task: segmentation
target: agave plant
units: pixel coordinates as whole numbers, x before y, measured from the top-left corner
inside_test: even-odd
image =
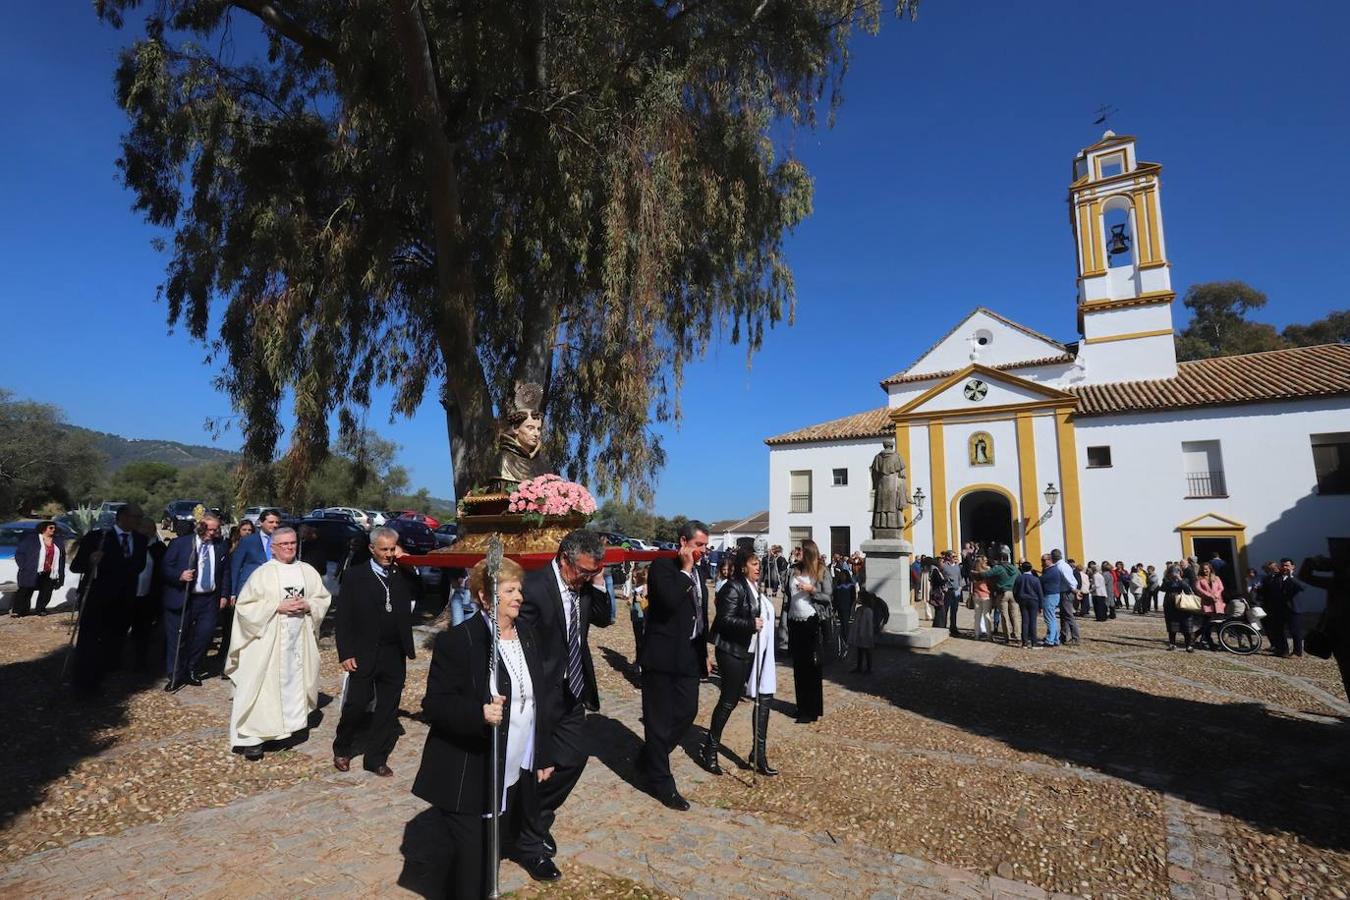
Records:
[[[83,535],[97,526],[99,518],[99,512],[98,508],[86,505],[82,505],[66,513],[66,519],[77,533]]]

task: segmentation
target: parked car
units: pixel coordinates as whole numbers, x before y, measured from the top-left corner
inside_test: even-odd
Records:
[[[178,500],[172,502],[165,507],[161,523],[162,529],[177,534],[182,534],[191,530],[195,521],[193,511],[198,506],[206,507],[202,500]]]
[[[438,546],[437,539],[431,528],[420,522],[406,518],[399,518],[385,524],[399,533],[399,544],[408,554],[423,555],[429,553]]]
[[[371,528],[381,527],[385,525],[386,521],[386,516],[381,512],[377,510],[364,510],[368,523]]]
[[[6,597],[5,608],[9,608],[13,601],[10,595],[17,590],[17,566],[14,555],[21,538],[35,529],[39,519],[23,519],[0,524],[0,596]],[[53,593],[52,608],[74,599],[79,576],[67,572],[64,585]],[[57,538],[65,543],[68,567],[77,536],[67,524],[57,521]]]
[[[453,543],[458,537],[458,527],[456,523],[446,523],[432,530],[439,546],[447,546]]]
[[[344,514],[349,517],[352,521],[361,526],[367,528],[371,527],[368,517],[365,511],[354,507],[336,506],[323,508],[322,513],[326,518],[333,514]]]
[[[249,506],[245,510],[241,520],[251,521],[256,525],[263,512],[269,510],[276,512],[282,520],[289,518],[289,513],[283,508],[275,506]]]
[[[127,504],[123,501],[105,501],[99,505],[95,527],[103,528],[112,527],[114,523],[118,511]]]
[[[348,518],[336,517],[306,517],[291,525],[298,532],[307,527],[312,527],[318,535],[317,539],[325,562],[337,564],[339,576],[349,561],[363,561],[367,559],[369,538],[366,530]]]
[[[422,523],[430,529],[434,529],[440,526],[440,521],[434,517],[429,515],[410,510],[404,510],[396,513],[395,518],[399,520],[409,520]]]

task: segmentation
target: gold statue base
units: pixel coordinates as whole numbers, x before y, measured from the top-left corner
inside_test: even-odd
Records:
[[[454,544],[431,553],[447,553],[486,552],[493,536],[501,538],[506,554],[541,553],[555,553],[563,537],[569,532],[584,525],[589,517],[578,512],[564,516],[541,516],[507,512],[510,496],[504,492],[465,497],[462,503],[464,512],[458,517],[459,535]]]

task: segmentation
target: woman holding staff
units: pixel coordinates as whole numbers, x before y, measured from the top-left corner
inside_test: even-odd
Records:
[[[545,670],[539,640],[525,623],[517,622],[522,596],[523,569],[509,558],[502,561],[497,577],[497,621],[499,656],[495,673],[489,674],[493,635],[491,587],[485,559],[474,567],[469,578],[470,593],[481,611],[436,638],[422,710],[430,729],[412,792],[440,809],[452,839],[447,849],[451,860],[446,896],[473,898],[485,896],[489,866],[497,864],[488,858],[493,808],[510,822],[533,796],[535,780],[546,781],[552,774],[549,726],[552,714],[552,686]],[[493,802],[489,764],[494,726],[499,729],[497,766],[503,791]]]
[[[743,547],[736,550],[731,573],[716,596],[716,617],[712,628],[717,665],[721,680],[719,700],[714,710],[709,731],[699,756],[700,763],[712,774],[722,774],[718,759],[719,742],[726,723],[745,691],[754,699],[752,764],[761,775],[772,776],[779,773],[767,764],[765,753],[770,699],[776,687],[773,640],[774,611],[771,602],[760,591],[761,562],[752,549]]]

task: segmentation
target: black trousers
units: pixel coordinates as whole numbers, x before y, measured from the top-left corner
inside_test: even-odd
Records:
[[[515,843],[518,856],[522,858],[554,857],[557,846],[551,831],[557,812],[565,802],[583,773],[588,759],[584,731],[586,711],[583,705],[571,697],[564,685],[564,713],[555,725],[553,734],[555,771],[548,781],[529,788],[535,793],[523,803],[518,836]]]
[[[156,642],[161,633],[160,628],[162,604],[156,592],[133,598],[130,619],[130,634],[134,663],[138,670],[149,670]]]
[[[669,755],[692,724],[697,714],[699,677],[694,675],[651,672],[644,668],[642,675],[642,706],[644,726],[644,743],[638,756],[638,768],[644,774],[653,793],[663,796],[676,791],[676,785],[670,770]]]
[[[789,646],[792,662],[798,719],[813,719],[823,715],[823,696],[822,669],[816,658],[816,651],[819,638],[818,620],[814,616],[803,621],[789,619]]]
[[[126,600],[120,595],[96,594],[87,598],[79,617],[79,629],[74,650],[73,669],[73,683],[77,693],[90,694],[97,690],[104,674],[119,668],[127,624]]]
[[[55,579],[39,574],[37,578],[36,587],[20,587],[15,596],[11,609],[11,614],[21,616],[29,614],[31,598],[35,592],[37,595],[36,612],[44,612],[48,605],[52,594],[57,585]]]
[[[460,899],[486,897],[490,820],[480,813],[453,812],[442,809],[441,813],[449,838],[445,849],[449,857],[449,869],[443,897]],[[521,796],[533,780],[532,773],[521,771],[520,780],[506,792],[506,815],[501,821],[503,847],[509,845],[512,819],[518,817]]]
[[[709,732],[709,739],[714,742],[720,742],[725,725],[739,703],[751,671],[752,659],[738,657],[720,647],[716,649],[715,656],[720,679],[720,694],[712,715]]]
[[[232,627],[235,611],[234,604],[228,604],[218,612],[218,624],[221,630],[221,636],[218,653],[214,659],[219,663],[222,670],[228,658],[231,641]]]
[[[1267,609],[1268,614],[1261,624],[1271,645],[1272,651],[1277,655],[1284,656],[1289,654],[1289,641],[1287,631],[1288,621],[1284,615],[1270,615]]]
[[[406,676],[406,661],[401,643],[381,642],[377,647],[374,659],[359,659],[357,671],[348,675],[346,695],[333,744],[333,755],[351,757],[357,736],[365,728],[364,767],[369,771],[386,764],[398,738],[397,715]],[[375,703],[374,712],[367,711],[373,697]]]

